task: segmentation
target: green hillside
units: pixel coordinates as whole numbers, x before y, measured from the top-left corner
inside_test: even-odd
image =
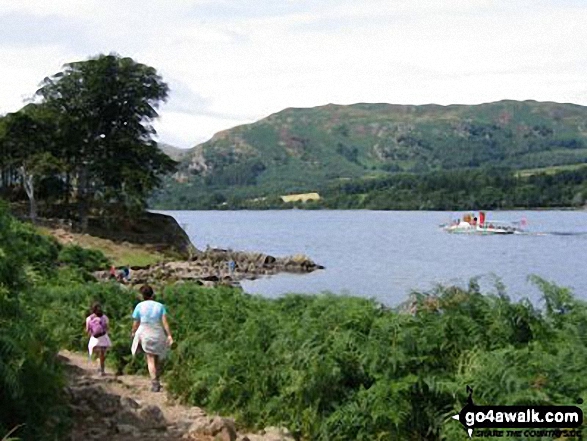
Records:
[[[178,208],[188,206],[195,200],[210,198],[219,203],[231,199],[256,198],[294,192],[318,191],[334,183],[356,178],[375,177],[400,172],[422,173],[443,170],[469,169],[488,166],[527,169],[587,163],[587,107],[577,105],[530,101],[502,101],[479,105],[424,105],[358,104],[346,106],[330,105],[306,109],[287,109],[252,124],[240,126],[218,133],[210,140],[191,149],[182,159],[178,173],[168,179],[164,190],[155,197],[153,205]]]

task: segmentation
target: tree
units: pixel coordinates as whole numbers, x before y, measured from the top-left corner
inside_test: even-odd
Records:
[[[35,195],[35,189],[39,181],[43,177],[58,173],[62,167],[61,163],[52,153],[51,143],[52,127],[39,108],[33,106],[8,115],[4,119],[4,129],[0,139],[3,151],[9,152],[7,164],[18,171],[25,191],[29,200],[31,221],[35,224],[37,216],[37,201]]]
[[[151,122],[158,116],[156,110],[159,104],[167,98],[168,87],[153,68],[114,54],[98,56],[85,61],[66,64],[63,71],[44,79],[37,93],[45,106],[59,116],[59,132],[75,185],[81,230],[87,230],[89,212],[98,199],[107,204],[123,204],[126,209],[144,208],[147,195],[160,184],[160,175],[174,170],[176,163],[158,149],[151,137],[156,134]]]

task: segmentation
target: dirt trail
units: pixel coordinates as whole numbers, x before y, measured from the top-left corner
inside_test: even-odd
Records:
[[[259,434],[238,434],[233,419],[207,415],[202,408],[179,405],[168,399],[164,382],[162,392],[154,393],[150,391],[151,383],[147,377],[131,375],[115,376],[112,370],[107,369],[106,376],[99,376],[95,362],[90,363],[87,356],[62,350],[60,356],[67,367],[68,389],[74,421],[71,441],[100,440],[107,439],[111,441],[142,440],[175,441],[183,440],[210,441],[283,441],[295,439],[285,430],[277,428],[267,428]]]

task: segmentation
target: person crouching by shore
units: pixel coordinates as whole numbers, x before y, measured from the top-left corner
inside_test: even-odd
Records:
[[[161,388],[160,381],[160,363],[167,355],[168,348],[173,344],[173,340],[167,319],[167,312],[164,305],[153,300],[154,296],[153,289],[148,285],[143,285],[140,289],[143,299],[135,308],[132,316],[133,320],[132,333],[133,341],[131,349],[133,356],[138,352],[144,352],[146,355],[148,368],[150,375],[152,384],[151,391],[155,392],[159,392]]]
[[[98,371],[101,376],[105,376],[105,356],[107,350],[112,344],[108,335],[109,319],[103,312],[100,303],[95,302],[91,308],[91,315],[86,318],[86,331],[90,338],[88,345],[90,360],[95,353],[98,357],[99,363]]]

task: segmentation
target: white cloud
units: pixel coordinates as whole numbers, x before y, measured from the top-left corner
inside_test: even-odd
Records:
[[[367,0],[361,3],[340,0],[273,2],[266,0],[252,4],[234,1],[162,2],[127,1],[26,1],[4,0],[0,6],[0,24],[15,14],[46,24],[39,17],[51,17],[51,25],[32,34],[39,35],[37,44],[30,33],[19,35],[18,26],[7,35],[0,32],[0,73],[4,81],[0,94],[0,111],[16,110],[44,76],[54,73],[65,62],[112,50],[158,68],[173,90],[168,103],[160,109],[162,117],[157,124],[162,140],[188,147],[211,136],[213,132],[255,120],[287,107],[315,106],[331,102],[345,104],[357,102],[430,103],[478,103],[506,98],[547,100],[587,104],[587,88],[583,77],[587,67],[587,6],[576,0],[519,0],[515,2],[482,0]]]
[[[212,116],[171,112],[167,112],[156,122],[155,127],[158,133],[158,139],[176,146],[185,147],[190,147],[202,142],[206,141],[218,132],[240,124],[253,122],[255,119],[225,119]]]

